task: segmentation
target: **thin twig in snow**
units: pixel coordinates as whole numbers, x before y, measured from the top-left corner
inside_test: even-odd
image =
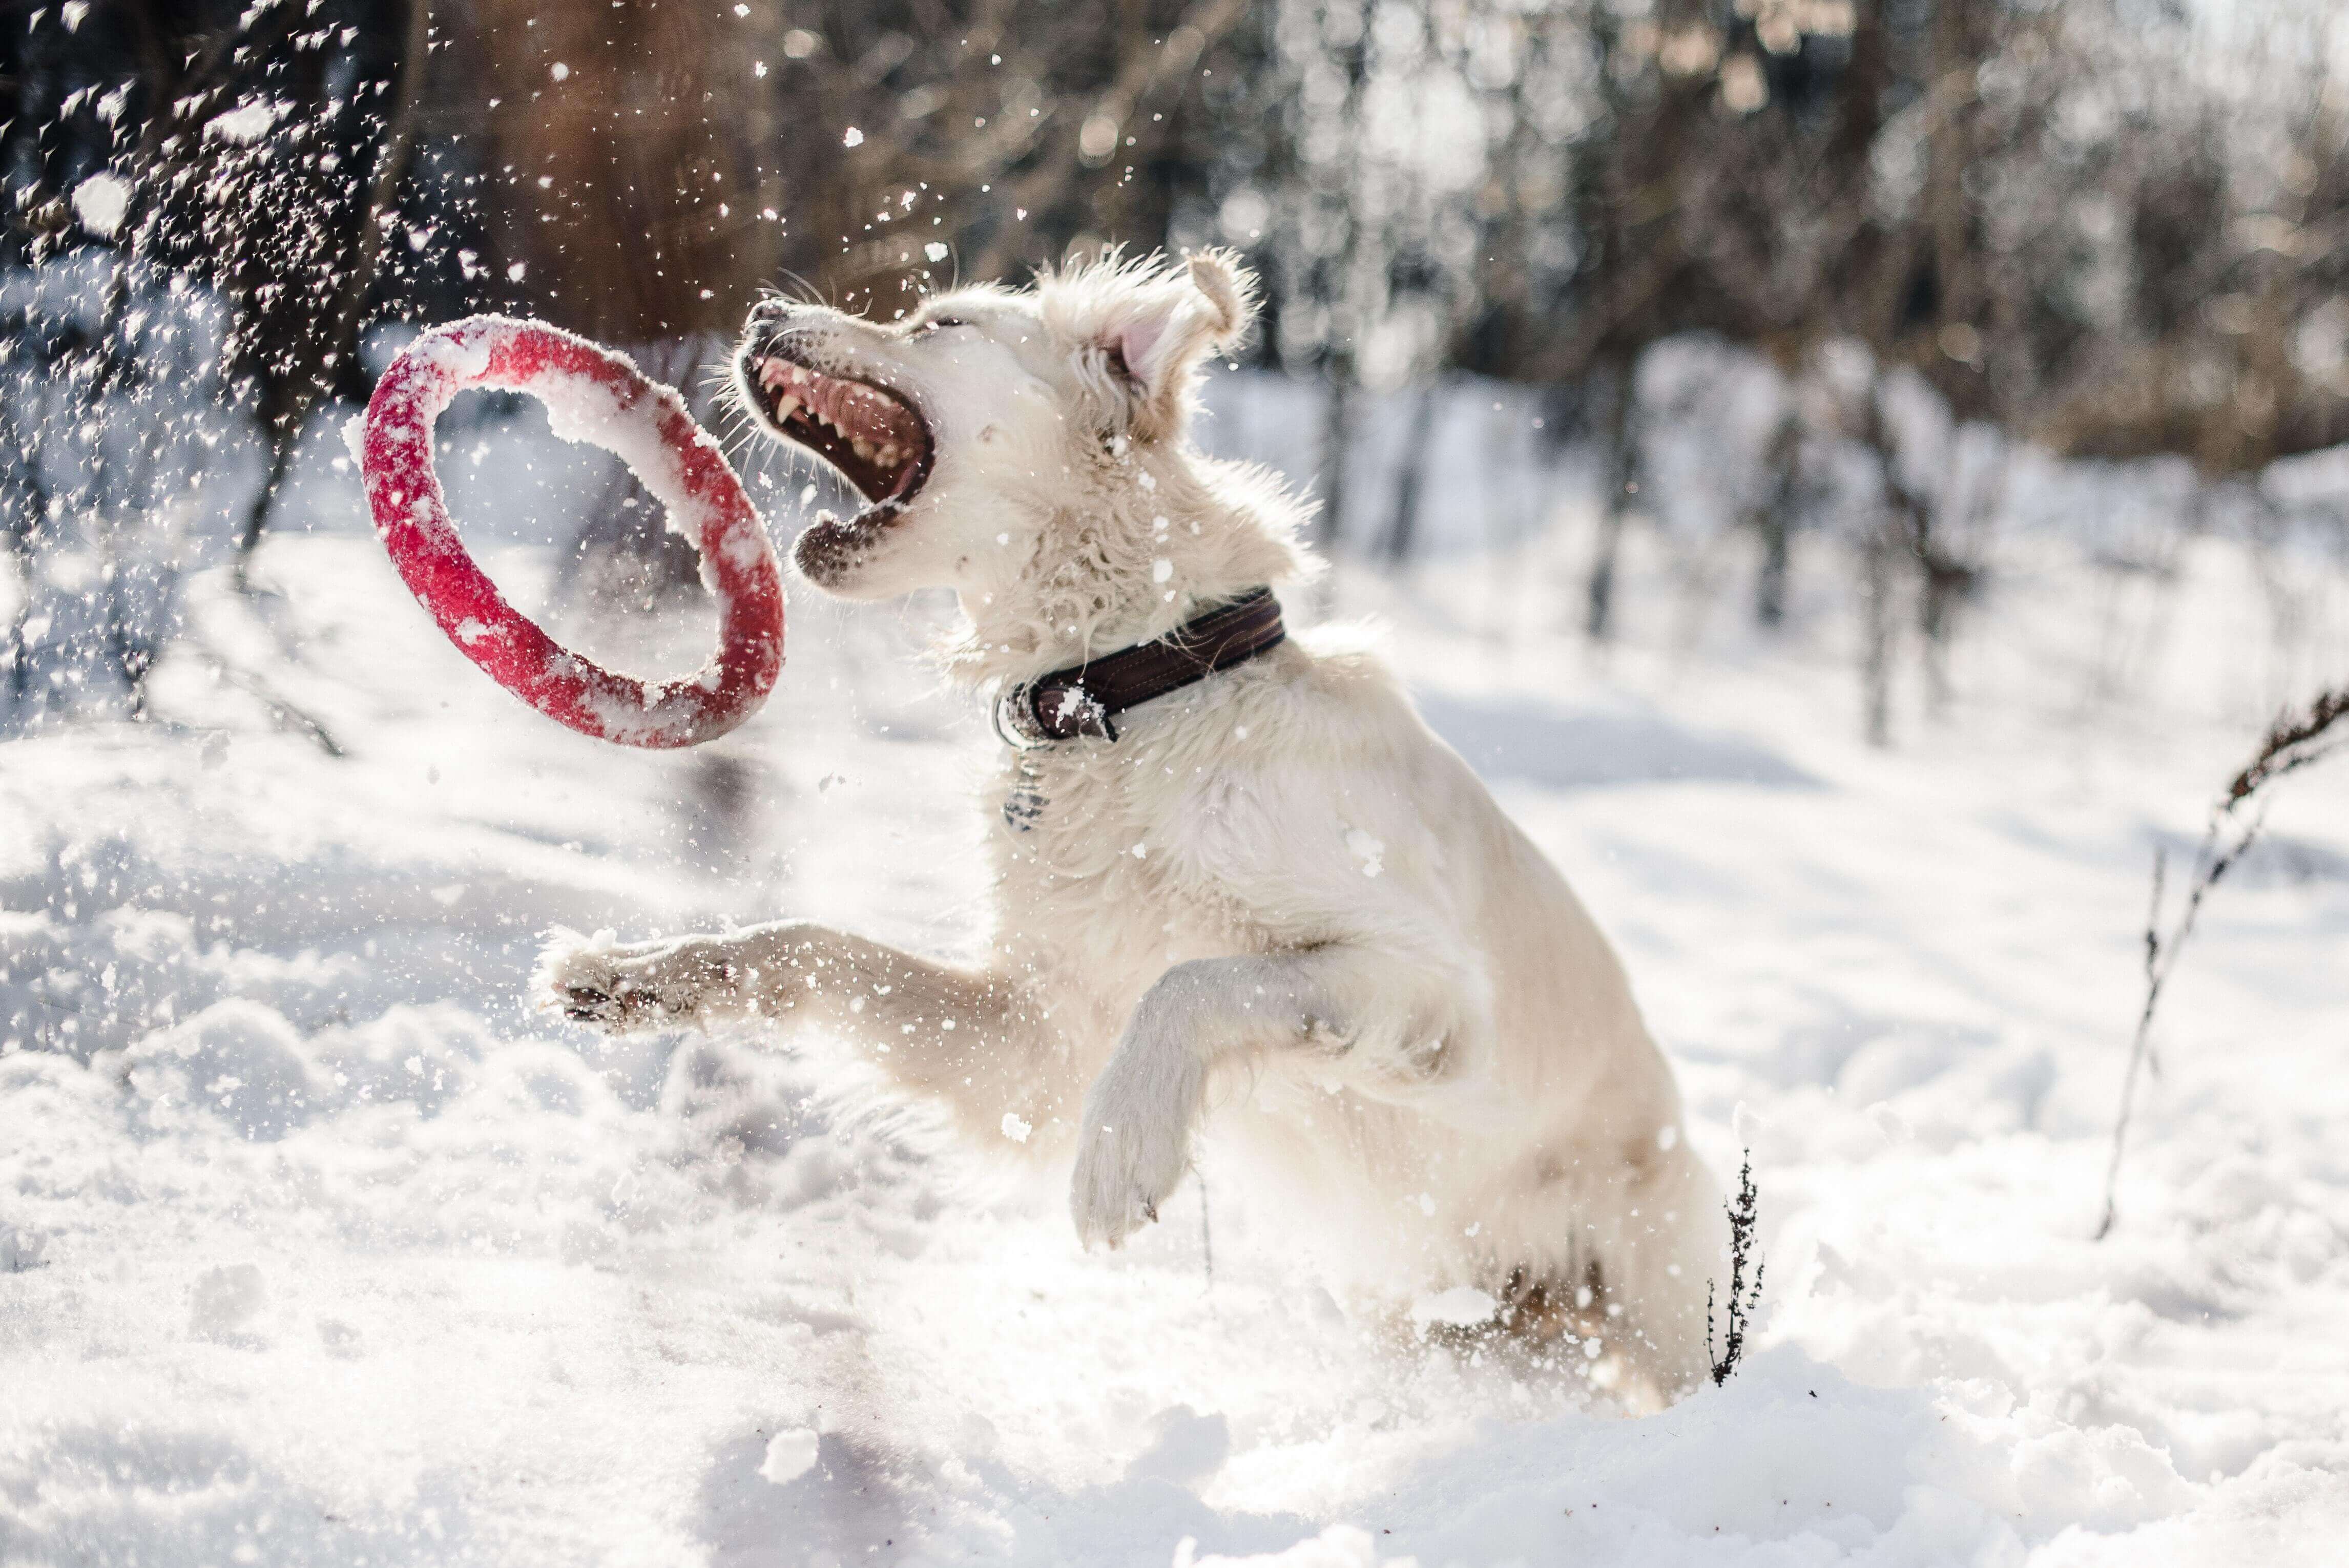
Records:
[[[2166,880],[2166,852],[2157,846],[2151,903],[2144,941],[2146,989],[2132,1046],[2106,1176],[2104,1211],[2094,1239],[2102,1240],[2113,1231],[2116,1219],[2116,1183],[2141,1072],[2159,1073],[2150,1032],[2161,994],[2192,931],[2206,896],[2253,845],[2264,826],[2265,808],[2247,816],[2244,810],[2266,786],[2338,750],[2345,739],[2330,732],[2349,714],[2349,687],[2320,694],[2304,714],[2283,713],[2271,727],[2257,755],[2232,779],[2222,799],[2213,808],[2196,857],[2195,872],[2175,926],[2165,935],[2160,927]]]
[[[1731,1261],[1725,1336],[1719,1357],[1714,1354],[1714,1285],[1708,1280],[1706,1348],[1711,1379],[1719,1387],[1735,1371],[1743,1357],[1752,1318],[1761,1300],[1764,1264],[1757,1249],[1757,1191],[1753,1181],[1750,1150],[1744,1156],[1738,1196],[1727,1208],[1731,1229]],[[1750,1284],[1744,1276],[1749,1261],[1754,1265]]]

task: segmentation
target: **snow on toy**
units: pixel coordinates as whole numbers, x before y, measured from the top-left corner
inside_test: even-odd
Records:
[[[492,678],[548,717],[592,737],[652,748],[681,748],[716,738],[745,720],[764,701],[783,663],[784,609],[777,563],[761,521],[715,441],[696,423],[675,390],[649,381],[628,358],[540,322],[480,315],[427,333],[397,356],[374,390],[357,444],[376,529],[407,585],[456,645]],[[556,435],[599,447],[621,458],[667,510],[669,526],[696,543],[719,613],[719,645],[699,671],[656,685],[607,670],[559,645],[510,603],[468,553],[450,521],[432,457],[434,424],[457,392],[471,387],[527,392],[544,403]]]

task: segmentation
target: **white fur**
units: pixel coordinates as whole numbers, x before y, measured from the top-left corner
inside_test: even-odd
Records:
[[[995,761],[994,800],[1024,781],[1046,801],[1034,830],[991,833],[996,928],[984,963],[957,969],[803,922],[634,946],[573,940],[551,947],[538,981],[545,1001],[616,1029],[753,1016],[808,1022],[855,1042],[895,1087],[939,1104],[972,1139],[1003,1146],[1005,1125],[1031,1126],[1027,1153],[1074,1159],[1070,1203],[1079,1236],[1113,1245],[1166,1203],[1206,1119],[1300,1236],[1336,1237],[1360,1276],[1400,1291],[1539,1284],[1646,1386],[1669,1394],[1702,1372],[1705,1283],[1724,1236],[1715,1186],[1689,1149],[1669,1068],[1649,1038],[1616,956],[1557,873],[1497,808],[1473,772],[1421,722],[1389,669],[1349,633],[1312,635],[1122,716],[1116,742],[1085,739]],[[936,473],[904,515],[815,563],[823,587],[860,599],[950,585],[968,621],[947,662],[958,680],[991,688],[1153,636],[1257,583],[1293,580],[1309,568],[1296,534],[1305,510],[1265,474],[1204,459],[1183,438],[1197,364],[1245,328],[1247,280],[1214,253],[1175,267],[1114,263],[1041,280],[1032,291],[959,290],[898,329],[803,306],[787,319],[823,364],[906,392],[934,429]]]

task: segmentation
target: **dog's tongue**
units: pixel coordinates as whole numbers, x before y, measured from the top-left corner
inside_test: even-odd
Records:
[[[908,409],[895,399],[874,390],[852,384],[844,402],[846,412],[840,422],[877,444],[889,441],[910,450],[918,438],[919,427]]]
[[[847,404],[854,411],[857,424],[874,429],[875,441],[892,441],[909,449],[921,437],[921,424],[906,406],[869,387],[856,387]]]

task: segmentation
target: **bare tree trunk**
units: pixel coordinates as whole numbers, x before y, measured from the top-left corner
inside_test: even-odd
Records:
[[[20,426],[11,389],[0,383],[0,501],[8,511],[0,516],[0,540],[18,577],[18,593],[8,628],[0,676],[0,724],[13,723],[19,716],[29,693],[32,665],[28,624],[33,612],[38,580],[34,538],[42,520],[49,514],[49,494],[38,470],[33,435]],[[19,365],[35,351],[30,342],[19,341],[5,345]],[[29,332],[18,328],[19,338],[30,337]]]
[[[1923,676],[1928,717],[1937,720],[1945,717],[1951,698],[1947,668],[1947,641],[1956,597],[1971,575],[1947,550],[1944,511],[1950,503],[1955,484],[1945,481],[1938,493],[1920,493],[1902,486],[1896,492],[1900,500],[1899,514],[1907,524],[1905,544],[1916,569],[1920,667]],[[1889,450],[1884,453],[1889,484],[1893,482]]]
[[[1913,537],[1908,494],[1899,474],[1895,439],[1884,414],[1881,365],[1866,388],[1861,436],[1877,458],[1882,493],[1880,513],[1865,536],[1861,559],[1863,733],[1868,745],[1885,748],[1891,744],[1890,703],[1896,632],[1893,603],[1897,566]]]
[[[1864,736],[1869,745],[1884,748],[1891,744],[1890,711],[1895,633],[1893,608],[1897,562],[1902,553],[1900,536],[1905,531],[1896,504],[1888,500],[1886,511],[1863,545],[1861,590],[1863,616],[1862,666]]]
[[[1405,433],[1402,460],[1397,474],[1393,505],[1384,542],[1384,553],[1391,566],[1403,566],[1413,551],[1436,418],[1440,409],[1441,383],[1430,383],[1416,394],[1410,428]]]
[[[232,573],[239,593],[250,592],[249,564],[268,526],[281,486],[289,472],[304,423],[307,399],[302,399],[302,414],[289,408],[264,419],[270,438],[269,460],[262,485],[247,510]]]
[[[1929,716],[1937,720],[1946,717],[1953,696],[1948,668],[1949,651],[1957,606],[1971,578],[1971,573],[1930,553],[1920,560],[1920,650]]]
[[[1342,527],[1346,491],[1346,467],[1351,449],[1357,414],[1355,391],[1344,367],[1333,367],[1328,386],[1321,450],[1319,491],[1323,501],[1312,525],[1312,542],[1326,552],[1334,549]]]
[[[1639,453],[1633,406],[1634,395],[1630,366],[1625,364],[1615,366],[1608,429],[1609,449],[1608,486],[1601,516],[1598,545],[1588,579],[1586,631],[1591,641],[1605,642],[1613,634],[1619,547],[1637,480]]]
[[[1799,480],[1798,470],[1801,445],[1801,425],[1791,414],[1782,422],[1771,446],[1772,489],[1755,515],[1764,550],[1755,582],[1754,614],[1758,626],[1773,631],[1784,624]]]
[[[1883,493],[1883,513],[1863,548],[1865,732],[1870,745],[1890,745],[1890,692],[1897,636],[1895,611],[1902,562],[1914,563],[1918,583],[1918,622],[1929,708],[1938,717],[1951,700],[1945,653],[1955,604],[1972,584],[1976,572],[1944,547],[1940,513],[1956,490],[1954,482],[1944,483],[1937,495],[1910,488],[1900,476],[1897,439],[1884,412],[1881,374],[1870,385],[1862,419],[1862,438],[1877,457]]]

